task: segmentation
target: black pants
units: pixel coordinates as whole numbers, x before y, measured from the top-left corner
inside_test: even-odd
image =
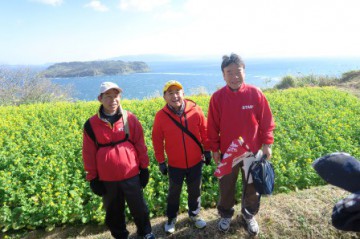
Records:
[[[188,212],[189,216],[193,216],[198,215],[201,207],[201,199],[200,195],[201,189],[202,167],[203,163],[201,162],[192,168],[184,169],[169,167],[169,187],[167,201],[167,212],[166,210],[167,217],[171,219],[176,217],[179,210],[180,200],[180,196],[184,179],[186,178],[187,189],[188,195]]]
[[[125,211],[125,200],[127,204],[134,219],[137,229],[137,234],[140,236],[144,236],[152,231],[150,222],[149,217],[149,211],[143,196],[143,193],[140,185],[139,176],[136,176],[129,179],[121,181],[109,182],[104,182],[107,191],[103,198],[104,207],[106,212],[105,222],[109,229],[113,237],[117,239],[123,238],[127,238],[129,234],[126,228]]]

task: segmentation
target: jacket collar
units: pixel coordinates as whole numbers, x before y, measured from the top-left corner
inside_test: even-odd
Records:
[[[240,88],[235,91],[234,91],[231,89],[230,88],[227,84],[225,87],[227,92],[233,93],[234,94],[242,92],[245,90],[246,86],[245,82],[243,82],[240,87]]]
[[[188,112],[193,109],[196,105],[197,104],[193,101],[188,99],[184,99],[184,104],[183,102],[184,108],[182,114],[180,116],[184,113],[186,114]],[[170,113],[178,115],[179,114],[177,114],[172,110],[171,109],[168,105],[169,104],[166,104],[163,109]]]
[[[108,123],[107,117],[108,119],[109,117],[110,116],[106,116],[103,111],[103,107],[104,108],[102,104],[99,108],[98,113],[99,120],[100,118],[103,121]],[[119,106],[115,115],[117,115],[120,119],[122,115],[122,110],[121,106]]]
[[[185,100],[183,100],[182,104],[179,110],[177,110],[168,104],[166,105],[169,110],[178,116],[180,116],[184,113],[186,102],[185,104]]]

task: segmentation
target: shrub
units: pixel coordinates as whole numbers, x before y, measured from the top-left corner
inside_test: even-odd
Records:
[[[334,86],[338,84],[339,80],[337,77],[320,76],[318,79],[318,86],[322,87],[327,86]]]
[[[274,116],[276,124],[275,134],[275,140],[272,160],[275,166],[277,190],[283,192],[306,188],[310,186],[319,185],[324,183],[318,176],[311,166],[313,160],[323,155],[334,152],[339,151],[347,152],[359,158],[360,154],[360,122],[358,119],[360,115],[360,103],[359,99],[352,95],[332,88],[322,88],[312,87],[310,88],[299,88],[272,92],[268,97]]]
[[[206,88],[203,86],[202,86],[195,88],[191,88],[190,91],[190,95],[197,95],[201,96],[201,95],[205,96],[210,94],[208,93]]]
[[[342,74],[342,76],[340,80],[342,82],[346,82],[351,80],[355,78],[360,78],[360,70],[356,70],[358,71],[350,71]]]
[[[336,77],[322,76],[320,76],[311,74],[309,75],[299,77],[296,79],[297,83],[297,87],[316,86],[330,86],[335,84],[338,80]]]
[[[279,89],[285,89],[292,88],[296,86],[296,81],[294,77],[289,75],[284,77],[283,77],[281,81],[279,83],[274,86],[274,88]]]
[[[52,83],[49,79],[39,76],[36,71],[33,71],[27,68],[23,68],[11,69],[7,67],[0,67],[0,83],[2,86],[0,89],[0,105],[16,105],[25,104],[40,103],[71,100],[71,97],[73,90],[70,86],[65,87]]]
[[[336,85],[339,81],[336,77],[324,76],[320,76],[311,74],[309,75],[295,77],[293,76],[287,76],[283,77],[281,81],[276,86],[275,84],[274,88],[279,89],[285,89],[297,87],[319,86],[323,87],[326,86],[331,86]]]

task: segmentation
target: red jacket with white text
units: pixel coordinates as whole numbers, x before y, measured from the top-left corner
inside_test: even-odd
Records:
[[[220,150],[223,154],[234,139],[240,138],[240,135],[249,146],[252,152],[256,153],[261,148],[262,144],[272,144],[274,140],[273,133],[275,125],[268,102],[261,90],[254,86],[243,83],[239,90],[234,92],[227,86],[220,89],[213,94],[210,100],[208,115],[208,137],[211,149],[214,153]]]
[[[147,168],[149,164],[149,160],[144,139],[143,128],[135,115],[128,111],[128,115],[127,119],[130,133],[129,141],[114,145],[115,146],[97,147],[97,146],[84,130],[83,137],[83,144],[82,153],[85,171],[87,172],[86,179],[91,180],[97,177],[103,181],[121,181],[136,176],[139,172],[139,168]],[[100,112],[90,118],[90,123],[99,144],[107,144],[113,142],[119,141],[125,138],[125,133],[123,119],[122,117],[111,126],[110,122],[105,121],[100,118]]]

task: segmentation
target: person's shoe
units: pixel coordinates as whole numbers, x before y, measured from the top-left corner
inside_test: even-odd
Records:
[[[175,218],[171,218],[173,219],[168,219],[168,221],[169,222],[165,223],[165,232],[171,234],[175,232],[175,227],[176,221],[177,219]]]
[[[231,218],[221,218],[218,224],[218,229],[223,232],[227,232],[229,230],[231,221]]]
[[[148,233],[150,234],[146,234],[144,237],[144,239],[155,239],[155,237],[153,233]]]
[[[259,232],[259,227],[257,222],[253,216],[251,219],[246,219],[243,215],[243,218],[247,226],[247,231],[252,235],[257,235]]]
[[[195,215],[197,216],[190,216],[190,219],[193,223],[194,221],[194,225],[197,227],[195,228],[201,229],[205,228],[207,224],[199,215]]]

